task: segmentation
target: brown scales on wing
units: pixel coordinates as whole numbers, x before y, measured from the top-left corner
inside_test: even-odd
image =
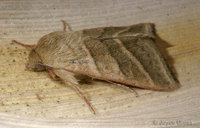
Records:
[[[93,77],[97,79],[113,81],[138,87],[147,89],[163,91],[168,91],[173,90],[179,87],[179,85],[168,68],[166,63],[162,57],[159,51],[156,47],[154,41],[155,34],[154,33],[154,24],[139,24],[135,25],[126,27],[113,27],[99,28],[89,29],[77,32],[82,38],[81,42],[78,42],[79,46],[87,53],[87,56],[76,60],[76,63],[69,64],[65,63],[68,66],[60,65],[60,66],[75,73],[86,75]],[[145,36],[140,36],[143,34]]]

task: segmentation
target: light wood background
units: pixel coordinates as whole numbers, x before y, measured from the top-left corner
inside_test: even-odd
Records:
[[[72,127],[76,128],[81,127],[136,127],[141,128],[148,127],[192,127],[196,128],[200,126],[200,0],[115,0],[15,0],[1,0],[0,3],[0,128],[57,128]],[[97,115],[93,115],[83,101],[70,86],[58,82],[52,81],[46,73],[32,72],[26,71],[25,68],[29,51],[23,47],[8,43],[13,39],[26,43],[35,44],[41,36],[57,30],[62,30],[61,19],[66,20],[74,30],[106,26],[115,26],[130,25],[145,22],[151,22],[156,24],[157,33],[160,38],[157,44],[166,58],[170,66],[176,73],[176,75],[182,86],[182,87],[172,92],[158,92],[140,89],[136,89],[140,96],[136,97],[131,93],[126,90],[104,82],[96,81],[89,84],[84,84],[80,86],[96,111]]]

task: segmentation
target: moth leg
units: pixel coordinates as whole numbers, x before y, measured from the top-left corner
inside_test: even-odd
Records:
[[[89,102],[86,98],[83,93],[77,85],[73,84],[73,86],[75,90],[87,104],[89,108],[90,108],[94,115],[95,114],[96,114],[93,108]]]
[[[123,88],[128,90],[135,94],[137,98],[139,96],[137,92],[133,89],[126,86],[122,84],[117,83],[110,81],[106,81],[108,82],[116,85]]]
[[[35,45],[30,45],[19,42],[15,40],[12,40],[12,43],[15,43],[24,47],[27,47],[33,49],[37,46]]]
[[[60,80],[60,78],[56,76],[54,72],[53,71],[54,68],[52,67],[48,67],[50,66],[42,65],[45,66],[46,70],[46,71],[51,79],[56,81],[59,80]]]
[[[66,31],[67,28],[67,31],[73,31],[69,24],[65,21],[63,20],[60,21],[63,23],[63,31],[67,32]]]
[[[48,74],[52,80],[57,80],[53,73],[54,72],[50,69],[48,69],[46,70]]]
[[[87,99],[84,95],[82,91],[80,89],[76,84],[72,84],[75,90],[87,104],[89,108],[90,108],[94,115],[95,114],[96,114],[93,108]],[[54,80],[55,77],[53,77],[53,72],[52,71],[53,67],[43,64],[38,64],[44,66],[45,66],[48,73],[50,77]]]

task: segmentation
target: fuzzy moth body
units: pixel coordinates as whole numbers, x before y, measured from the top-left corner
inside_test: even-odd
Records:
[[[139,24],[130,26],[116,27],[107,27],[88,29],[83,30],[79,31],[61,31],[53,32],[44,36],[38,41],[37,45],[31,47],[32,49],[30,53],[27,68],[34,71],[42,71],[46,70],[64,80],[76,85],[79,84],[79,79],[76,77],[77,75],[88,76],[92,78],[108,81],[124,84],[136,87],[148,89],[153,90],[164,91],[168,91],[173,90],[179,87],[179,83],[177,82],[168,68],[167,65],[155,44],[154,40],[155,36],[154,29],[154,25],[150,23]],[[46,68],[48,67],[52,69]]]

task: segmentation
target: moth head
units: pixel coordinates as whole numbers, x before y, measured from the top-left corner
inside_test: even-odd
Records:
[[[33,71],[37,71],[37,72],[41,71],[45,71],[46,70],[45,66],[40,65],[42,64],[42,61],[38,53],[33,49],[32,49],[29,55],[29,59],[27,65],[26,66],[27,70]]]

